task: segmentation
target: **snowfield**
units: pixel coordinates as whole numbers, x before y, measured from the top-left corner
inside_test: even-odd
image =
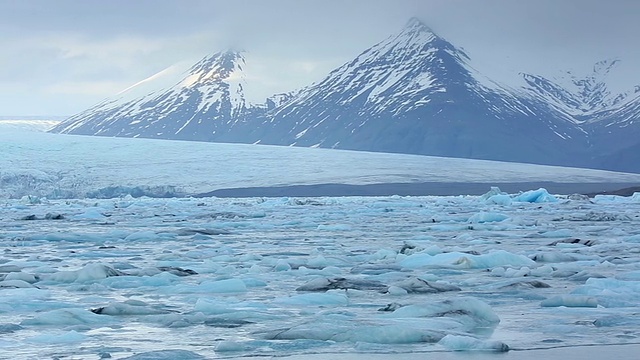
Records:
[[[162,195],[198,194],[218,189],[342,183],[356,185],[413,182],[530,184],[536,181],[575,183],[638,183],[639,175],[532,165],[314,149],[67,136],[4,129],[0,135],[0,244],[0,352],[14,359],[58,358],[73,359],[208,359],[264,356],[333,358],[375,354],[404,359],[405,354],[464,351],[488,353],[592,345],[637,344],[640,333],[640,192],[630,197],[611,196],[555,195],[540,187],[506,193],[495,187],[474,196],[266,197],[225,198],[209,197],[134,197],[123,193]]]

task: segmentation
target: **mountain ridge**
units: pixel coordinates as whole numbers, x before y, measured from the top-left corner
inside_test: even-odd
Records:
[[[412,18],[401,31],[363,51],[355,58],[330,72],[323,80],[296,91],[274,95],[261,104],[250,104],[244,99],[243,90],[247,83],[243,75],[246,62],[242,53],[229,50],[204,58],[185,73],[180,83],[125,103],[106,102],[70,118],[51,131],[55,132],[109,136],[120,136],[316,147],[471,158],[597,168],[640,172],[640,165],[629,164],[628,154],[640,141],[640,86],[620,94],[608,88],[607,80],[620,64],[620,59],[605,60],[595,64],[592,72],[581,78],[569,72],[557,79],[521,72],[522,86],[514,88],[487,77],[474,68],[472,59],[463,51],[439,36],[417,18]]]

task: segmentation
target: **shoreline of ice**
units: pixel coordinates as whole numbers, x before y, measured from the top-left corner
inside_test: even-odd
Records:
[[[423,360],[427,356],[436,356],[440,360],[493,360],[497,359],[506,360],[538,360],[542,359],[549,360],[586,359],[602,359],[606,358],[619,359],[634,359],[640,351],[640,343],[632,344],[589,345],[579,346],[512,350],[506,353],[476,352],[472,353],[466,352],[426,352],[387,354],[363,353],[308,354],[277,357],[277,359],[286,360],[330,360],[334,359],[347,360]],[[255,357],[242,357],[243,360],[256,359]]]
[[[366,196],[475,196],[484,194],[493,187],[497,187],[506,192],[513,194],[531,189],[543,188],[554,194],[565,195],[580,194],[594,196],[598,194],[614,193],[624,190],[628,192],[637,187],[638,183],[583,183],[577,182],[565,183],[546,181],[539,182],[513,182],[509,183],[501,182],[490,183],[482,182],[425,182],[403,183],[383,183],[356,185],[346,184],[320,184],[267,187],[233,188],[218,189],[200,194],[193,194],[189,196],[200,197],[238,198],[263,197],[333,197]],[[632,196],[631,193],[625,196]]]

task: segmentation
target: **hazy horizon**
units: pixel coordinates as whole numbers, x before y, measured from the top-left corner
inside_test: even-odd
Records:
[[[119,0],[109,2],[64,0],[53,3],[30,0],[20,2],[0,0],[0,31],[7,35],[0,40],[3,55],[0,70],[0,95],[5,100],[0,116],[65,116],[75,114],[176,63],[194,61],[206,55],[232,47],[245,50],[251,73],[247,97],[254,102],[275,93],[293,90],[320,80],[333,69],[350,60],[372,45],[399,31],[411,17],[419,18],[441,36],[465,50],[484,70],[545,72],[572,68],[579,73],[588,71],[595,62],[607,58],[621,58],[628,66],[640,61],[640,51],[632,46],[640,25],[635,19],[640,3],[621,1],[606,4],[596,1],[539,1],[534,4],[520,1],[492,0],[479,3],[474,1],[406,0],[396,2],[355,0],[347,2],[329,1],[322,4],[285,0],[275,3],[247,0],[230,4],[218,1],[193,0],[185,3],[173,0],[131,2]]]

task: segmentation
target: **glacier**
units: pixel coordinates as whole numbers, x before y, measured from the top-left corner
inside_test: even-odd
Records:
[[[399,154],[363,152],[327,149],[238,144],[221,144],[200,142],[62,135],[5,128],[0,134],[0,198],[20,198],[26,196],[36,198],[110,198],[128,195],[158,197],[215,196],[296,196],[357,194],[370,195],[438,195],[483,194],[493,185],[501,186],[504,190],[515,191],[541,187],[564,194],[607,191],[638,185],[640,175],[607,171],[479,160]]]

